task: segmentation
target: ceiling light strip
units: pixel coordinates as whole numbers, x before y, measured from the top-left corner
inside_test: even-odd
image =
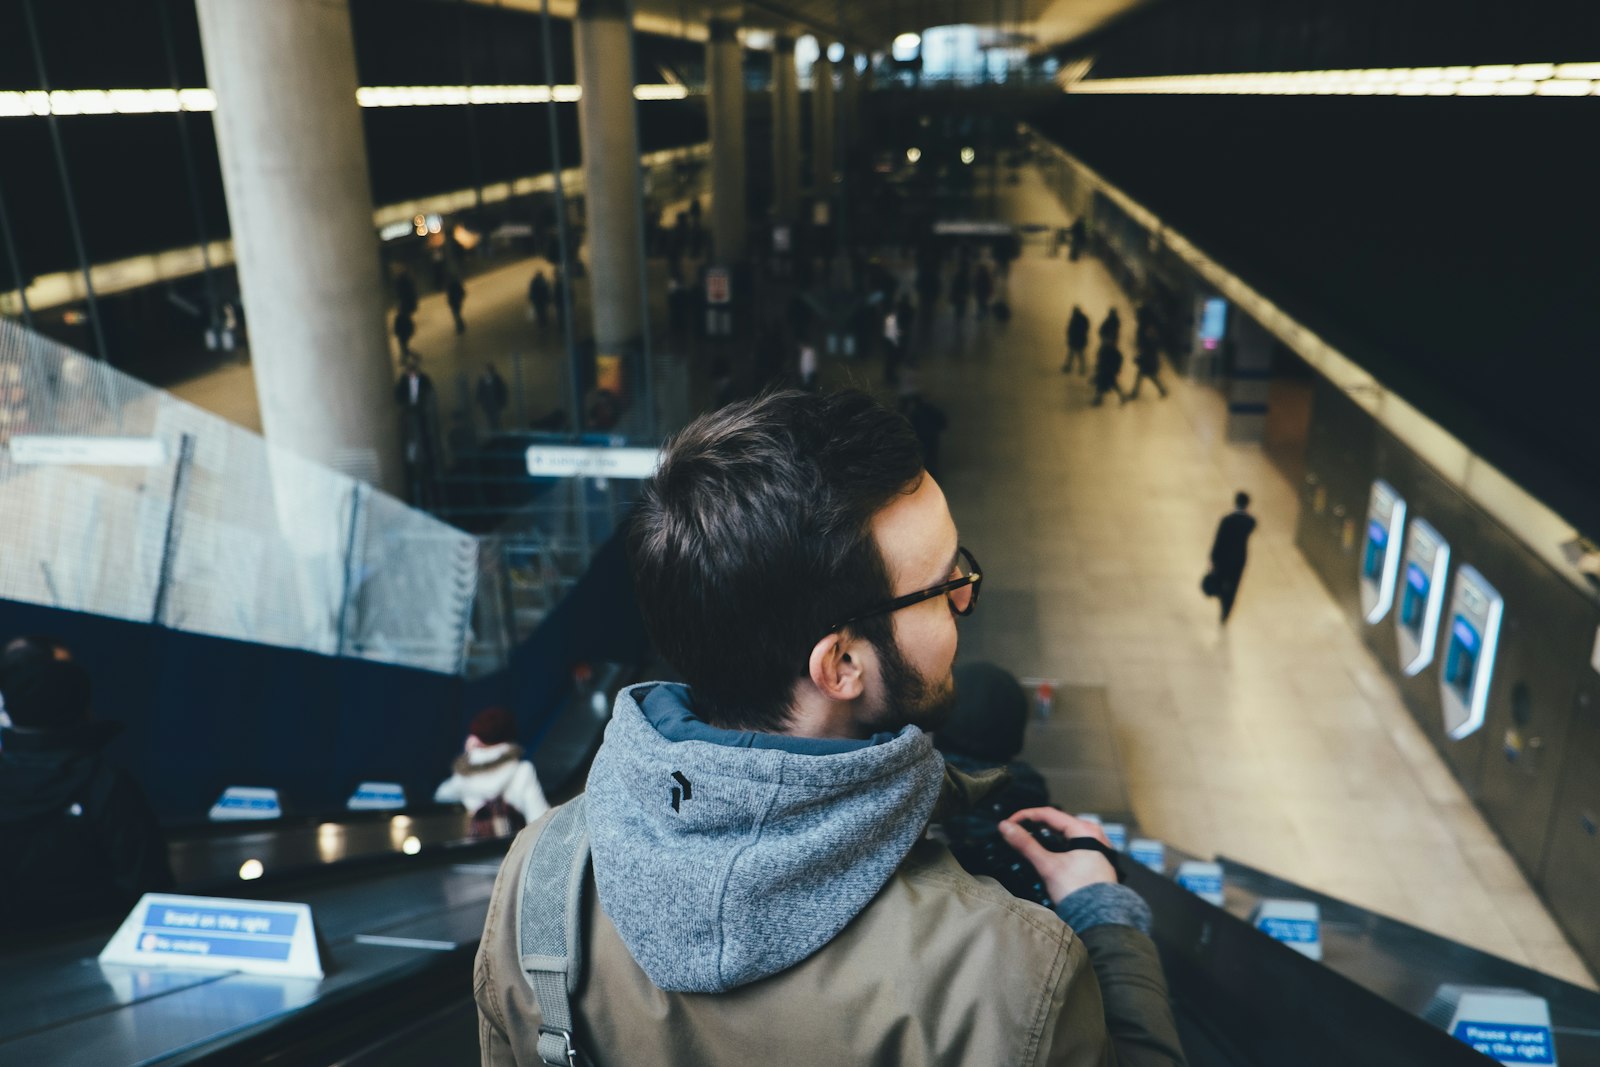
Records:
[[[1063,79],[1063,88],[1068,93],[1114,95],[1147,94],[1174,95],[1350,95],[1373,96],[1600,96],[1600,63],[1527,63],[1471,66],[1294,71],[1095,79],[1082,77]]]
[[[217,105],[213,90],[203,89],[86,89],[43,91],[0,91],[0,118],[58,116],[148,114],[187,112],[215,112]],[[551,102],[575,102],[582,96],[578,85],[537,85],[403,86],[362,87],[357,90],[357,101],[363,108],[541,104]],[[635,98],[642,101],[677,100],[692,95],[686,86],[674,84],[643,84],[634,86]]]

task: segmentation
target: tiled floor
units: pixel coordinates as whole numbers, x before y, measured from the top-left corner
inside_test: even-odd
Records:
[[[520,379],[526,415],[531,420],[567,406],[567,361],[562,330],[554,315],[542,330],[530,320],[526,289],[537,269],[554,278],[553,265],[535,256],[496,267],[466,279],[465,333],[457,335],[442,292],[421,297],[411,348],[438,391],[441,414],[449,431],[451,419],[462,418],[484,431],[483,416],[471,399],[474,381],[492,361],[513,392],[507,420],[517,419],[516,385]],[[172,393],[255,432],[262,430],[255,383],[249,363],[233,362],[171,388]],[[667,272],[664,259],[651,261],[652,321],[659,326],[667,321],[665,302]],[[574,286],[573,298],[579,342],[592,335],[588,275]],[[397,379],[400,373],[400,351],[391,336],[391,354]],[[686,201],[669,204],[662,213],[669,222]]]
[[[947,412],[951,424],[942,445],[943,482],[963,538],[986,568],[984,602],[963,628],[963,657],[993,659],[1022,676],[1053,678],[1068,686],[1105,686],[1113,738],[1135,815],[1146,830],[1193,852],[1224,854],[1591,988],[1595,984],[1497,839],[1436,754],[1294,545],[1297,494],[1257,447],[1226,444],[1223,402],[1214,390],[1173,378],[1166,401],[1149,391],[1126,406],[1090,407],[1086,381],[1061,374],[1063,324],[1074,301],[1097,323],[1114,303],[1129,324],[1134,311],[1096,260],[1067,261],[1033,250],[1014,266],[1011,283],[1012,322],[953,325],[946,309],[920,338],[923,391]],[[1225,630],[1198,589],[1215,524],[1239,488],[1250,491],[1260,523],[1234,615]],[[1062,210],[1027,171],[1019,185],[1004,187],[1002,212],[1013,221],[1059,224]]]

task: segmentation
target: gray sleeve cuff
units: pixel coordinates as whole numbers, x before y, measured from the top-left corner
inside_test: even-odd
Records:
[[[1080,933],[1095,926],[1106,925],[1128,926],[1148,935],[1152,927],[1152,914],[1148,905],[1135,891],[1123,885],[1112,883],[1097,883],[1078,890],[1056,904],[1056,912],[1067,924]]]

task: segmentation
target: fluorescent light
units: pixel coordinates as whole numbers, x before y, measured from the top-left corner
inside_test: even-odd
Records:
[[[689,97],[689,91],[685,86],[673,84],[661,84],[659,85],[641,85],[635,86],[634,93],[636,99],[643,101],[650,100],[654,101],[683,99]]]
[[[1274,72],[1248,72],[1200,75],[1094,79],[1083,77],[1060,79],[1064,92],[1104,94],[1272,95],[1447,96],[1563,96],[1600,95],[1600,63],[1525,63],[1413,68],[1384,68]]]
[[[0,91],[0,118],[56,116],[151,114],[186,112],[208,113],[217,111],[216,93],[206,88],[188,89],[100,89]],[[558,102],[576,102],[582,95],[578,85],[449,85],[443,86],[378,86],[357,88],[357,103],[364,108],[544,104],[553,98]],[[684,99],[691,94],[685,86],[674,84],[647,84],[634,86],[635,99],[649,101]]]

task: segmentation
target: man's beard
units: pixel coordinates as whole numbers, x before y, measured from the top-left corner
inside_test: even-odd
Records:
[[[892,640],[874,646],[878,654],[883,697],[877,707],[864,718],[863,724],[873,732],[897,732],[906,725],[915,725],[926,732],[933,732],[944,726],[955,706],[955,692],[953,674],[948,671],[939,683],[934,684],[914,670]]]

